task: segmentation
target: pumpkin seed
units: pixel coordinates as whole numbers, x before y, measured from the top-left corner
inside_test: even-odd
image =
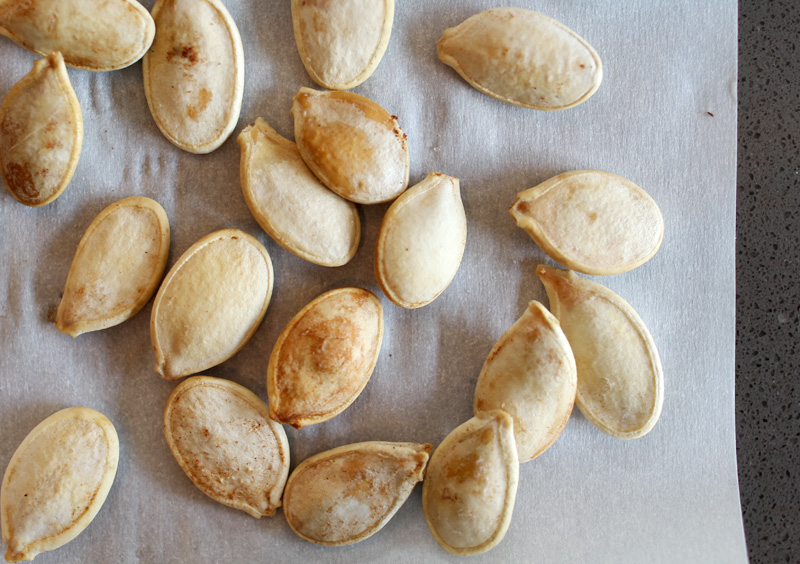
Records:
[[[375,269],[377,279],[387,297],[395,304],[405,308],[417,308],[429,304],[444,291],[456,275],[464,253],[467,233],[467,221],[460,194],[459,179],[432,171],[427,178],[404,193],[387,210],[380,228],[376,250]]]
[[[329,188],[341,196],[356,203],[373,204],[389,201],[395,198],[407,188],[409,177],[409,156],[405,135],[400,128],[397,119],[376,103],[362,96],[348,92],[322,92],[302,87],[295,96],[292,111],[295,128],[295,139],[302,158],[318,178]]]
[[[577,381],[575,360],[569,344],[556,318],[537,301],[532,301],[525,312],[501,337],[494,346],[483,367],[476,386],[474,406],[475,414],[495,409],[501,409],[513,417],[517,450],[520,463],[532,460],[550,447],[562,432],[571,414],[575,398]]]
[[[346,264],[356,252],[360,237],[360,222],[355,205],[339,196],[320,183],[303,161],[295,144],[281,136],[259,117],[254,124],[244,129],[237,138],[241,149],[241,180],[244,196],[249,208],[261,227],[279,244],[301,258],[323,266],[340,266]]]
[[[3,541],[8,547],[5,557],[8,562],[31,560],[38,554],[55,549],[72,540],[92,522],[103,504],[114,480],[119,458],[119,440],[113,425],[103,414],[87,407],[74,407],[59,411],[45,419],[30,432],[14,453],[4,475],[0,492],[0,511]]]
[[[203,237],[188,249],[171,268],[161,285],[154,301],[151,317],[151,337],[156,359],[155,369],[167,380],[175,380],[220,364],[240,350],[253,335],[264,317],[271,297],[274,279],[272,264],[268,252],[257,239],[237,229],[223,229]]]
[[[35,61],[32,71],[12,87],[0,107],[0,172],[7,187],[14,198],[21,203],[33,207],[43,206],[55,200],[64,190],[72,178],[80,156],[83,136],[83,125],[80,106],[69,80],[62,55],[56,52],[43,59]]]
[[[394,14],[394,0],[341,0],[334,2],[315,0],[292,0],[291,4],[294,32],[299,54],[311,78],[319,85],[332,90],[345,90],[353,88],[366,80],[374,71],[382,59],[390,38]]]
[[[165,270],[169,249],[170,235],[168,219],[162,207],[152,199],[141,197],[129,197],[114,203],[103,210],[88,227],[79,244],[71,265],[62,299],[56,315],[56,326],[60,332],[76,337],[82,333],[115,326],[132,317],[149,301],[157,289]]]
[[[432,447],[428,444],[380,442],[364,442],[336,448],[308,458],[293,471],[287,483],[284,496],[284,513],[288,523],[294,532],[307,541],[321,545],[338,546],[357,543],[371,536],[383,528],[409,496],[416,484],[421,480]]]
[[[587,100],[598,88],[602,79],[602,63],[596,51],[581,37],[558,21],[539,13],[524,9],[503,7],[487,10],[474,15],[455,27],[446,30],[438,43],[438,54],[441,61],[455,69],[469,84],[485,94],[514,105],[541,110],[560,110],[575,106]]]
[[[0,32],[22,46],[42,56],[46,56],[56,51],[62,52],[66,65],[92,71],[109,71],[127,67],[140,59],[151,45],[155,31],[153,19],[144,7],[136,0],[37,0],[24,2],[8,1],[0,3]]]
[[[605,275],[622,273],[641,265],[655,255],[663,239],[664,223],[658,206],[647,193],[631,181],[611,173],[592,170],[578,170],[560,174],[539,185],[519,193],[510,211],[518,226],[525,230],[551,258],[569,268],[586,274]]]
[[[237,27],[224,5],[218,0],[158,0],[151,11],[156,24],[156,34],[152,46],[143,59],[144,88],[149,107],[157,126],[168,140],[180,148],[192,153],[205,154],[217,149],[233,131],[240,113],[244,82],[244,58],[241,38]]]
[[[625,300],[604,286],[581,277],[572,272],[540,265],[536,271],[547,292],[552,313],[558,318],[574,352],[578,377],[576,402],[584,416],[603,432],[620,439],[630,439],[643,436],[653,428],[661,413],[664,393],[663,371],[655,343],[641,318]]]
[[[480,413],[451,432],[435,451],[430,461],[423,486],[422,498],[425,517],[433,536],[444,549],[453,554],[465,556],[483,553],[494,547],[503,539],[510,523],[517,490],[519,467],[511,416],[500,410]]]
[[[278,338],[270,358],[267,376],[267,389],[271,417],[276,421],[291,425],[296,428],[329,420],[343,411],[356,399],[368,382],[375,368],[382,343],[384,328],[381,302],[372,292],[359,288],[340,288],[321,295],[304,307],[289,323]]]
[[[283,427],[269,418],[267,405],[247,388],[228,380],[203,376],[187,378],[172,391],[164,413],[164,429],[166,440],[173,455],[185,473],[202,492],[218,502],[246,512],[256,518],[272,516],[281,504],[281,498],[289,470],[289,446]]]

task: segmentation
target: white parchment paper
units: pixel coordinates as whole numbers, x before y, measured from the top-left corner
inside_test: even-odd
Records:
[[[239,183],[239,150],[233,138],[258,116],[292,139],[291,98],[300,86],[314,86],[296,53],[288,0],[227,0],[244,41],[246,80],[241,118],[233,136],[215,153],[198,157],[175,148],[160,134],[149,113],[142,88],[141,63],[111,74],[68,70],[86,121],[83,151],[74,179],[58,201],[37,210],[20,205],[2,188],[0,194],[0,468],[5,468],[18,444],[37,423],[60,408],[82,404],[104,412],[120,434],[121,456],[117,479],[99,516],[75,541],[36,560],[40,563],[403,562],[459,562],[437,545],[426,527],[418,488],[386,528],[368,540],[348,548],[321,548],[296,538],[281,514],[260,521],[210,500],[194,487],[171,456],[162,433],[162,409],[175,384],[162,381],[154,371],[149,329],[150,306],[120,326],[73,339],[59,333],[51,322],[80,236],[95,216],[110,203],[133,194],[154,198],[165,207],[172,226],[172,247],[168,267],[196,240],[217,228],[238,227],[258,237],[267,247],[275,265],[275,290],[266,318],[250,343],[232,359],[206,373],[242,383],[266,400],[265,373],[273,344],[290,318],[319,293],[346,285],[362,285],[382,297],[387,332],[377,369],[365,390],[350,408],[329,422],[289,433],[293,466],[313,453],[366,439],[437,443],[472,414],[472,397],[479,371],[493,344],[533,299],[548,302],[533,269],[548,258],[513,222],[507,210],[517,193],[568,169],[591,168],[613,171],[644,187],[660,206],[667,226],[663,246],[651,261],[629,273],[597,279],[632,303],[649,328],[659,348],[665,372],[666,397],[661,421],[647,437],[625,443],[602,434],[575,411],[561,438],[543,456],[520,467],[520,484],[511,527],[501,545],[470,562],[669,563],[734,563],[747,561],[737,486],[734,414],[734,278],[737,7],[735,0],[516,0],[514,4],[548,14],[578,32],[598,50],[605,64],[604,84],[590,101],[564,112],[538,112],[504,104],[476,91],[436,58],[436,43],[444,29],[498,3],[485,0],[398,0],[389,50],[374,75],[356,90],[398,115],[410,147],[412,185],[434,170],[459,177],[470,228],[464,260],[452,285],[432,304],[415,312],[398,309],[381,294],[372,270],[377,228],[388,205],[361,208],[363,239],[352,263],[332,270],[307,263],[283,250],[260,229],[246,207]],[[0,37],[0,93],[5,94],[31,67],[35,56]]]

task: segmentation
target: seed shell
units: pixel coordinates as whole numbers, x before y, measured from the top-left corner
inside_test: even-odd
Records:
[[[103,414],[87,407],[73,407],[56,412],[34,428],[17,448],[6,469],[0,491],[0,518],[3,541],[7,546],[6,559],[9,563],[33,559],[38,554],[55,549],[72,540],[90,524],[101,508],[113,483],[119,459],[119,440],[113,425]]]
[[[72,88],[61,54],[57,52],[35,62],[32,70],[11,88],[0,107],[0,172],[9,191],[16,200],[23,204],[34,207],[43,206],[50,203],[60,196],[71,180],[78,163],[83,139],[83,124],[79,102]]]
[[[361,288],[340,288],[320,295],[301,310],[289,323],[278,338],[270,358],[267,375],[267,389],[271,417],[276,421],[299,428],[329,420],[352,404],[367,384],[374,370],[380,351],[384,332],[383,311],[380,301],[373,293]]]
[[[618,439],[631,439],[640,437],[652,430],[661,413],[664,395],[663,371],[656,346],[645,324],[631,306],[622,298],[604,286],[581,277],[572,272],[540,265],[536,271],[547,292],[552,312],[559,320],[575,355],[578,378],[576,402],[584,416],[600,430]]]
[[[516,202],[509,209],[518,226],[526,231],[551,258],[569,268],[586,274],[607,275],[622,273],[642,265],[656,254],[663,240],[664,222],[658,206],[644,190],[629,180],[611,173],[593,170],[577,170],[561,174],[518,194]]]
[[[241,38],[237,27],[224,5],[218,0],[158,0],[151,11],[156,24],[156,34],[152,46],[143,59],[144,88],[149,108],[158,127],[168,140],[180,148],[192,153],[205,154],[217,149],[233,131],[240,113],[244,86],[244,56]]]
[[[207,369],[225,361],[241,349],[253,335],[264,317],[272,294],[274,279],[272,263],[267,251],[257,239],[237,229],[223,229],[203,237],[188,249],[171,268],[161,285],[154,301],[151,317],[151,338],[156,360],[155,370],[168,380],[175,380]]]
[[[389,43],[394,15],[394,0],[340,0],[333,2],[322,0],[292,0],[291,4],[294,33],[300,57],[312,79],[322,87],[332,90],[348,90],[362,83],[374,72],[381,60]]]
[[[336,194],[319,182],[302,159],[295,144],[281,136],[259,117],[254,124],[244,129],[237,138],[241,151],[240,173],[243,192],[247,205],[261,227],[279,244],[299,257],[319,265],[332,267],[346,264],[355,254],[360,238],[360,222],[355,205]]]
[[[560,110],[573,107],[587,100],[598,89],[602,79],[602,63],[597,53],[587,41],[558,21],[539,13],[520,8],[501,7],[484,11],[474,15],[455,27],[445,30],[438,44],[438,54],[441,61],[455,69],[471,86],[484,93],[507,103],[538,110]]]
[[[164,414],[164,431],[167,443],[173,455],[185,473],[202,492],[218,502],[243,511],[256,518],[272,516],[281,504],[281,499],[289,471],[289,446],[283,427],[269,418],[267,405],[247,388],[228,380],[203,376],[187,378],[177,386],[168,399]]]
[[[421,480],[432,447],[428,444],[380,442],[364,442],[336,448],[308,458],[293,471],[287,483],[284,498],[284,514],[293,531],[305,540],[319,545],[339,546],[357,543],[371,536],[383,528],[410,495],[415,485]]]

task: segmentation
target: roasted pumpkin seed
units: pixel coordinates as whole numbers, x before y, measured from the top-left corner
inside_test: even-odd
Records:
[[[288,523],[294,532],[307,541],[321,545],[338,546],[357,543],[371,536],[383,528],[409,496],[416,484],[421,480],[432,447],[428,444],[380,442],[365,442],[340,447],[312,456],[301,463],[291,474],[286,486],[284,498],[284,513]]]
[[[300,57],[312,79],[319,85],[332,90],[345,90],[353,88],[366,80],[374,71],[382,59],[390,38],[394,14],[394,0],[340,0],[333,2],[322,0],[292,0],[291,4],[294,33]]]
[[[396,117],[374,102],[362,96],[348,92],[322,92],[302,87],[294,98],[292,113],[294,117],[295,139],[302,158],[318,178],[332,190],[341,196],[356,203],[373,204],[389,201],[397,197],[407,188],[409,179],[409,156],[405,135],[400,128]]]
[[[517,490],[519,466],[513,431],[513,418],[503,411],[495,410],[481,413],[453,430],[436,449],[430,461],[423,486],[422,499],[426,520],[435,539],[444,549],[453,554],[465,556],[483,553],[497,545],[505,535],[511,520]]]
[[[663,239],[664,223],[658,206],[647,193],[631,181],[611,173],[593,170],[577,170],[561,174],[518,194],[516,202],[509,209],[518,226],[525,230],[551,258],[569,268],[586,274],[605,275],[622,273],[641,265],[655,255]]]
[[[151,338],[156,360],[155,370],[168,380],[173,380],[205,370],[223,362],[240,350],[253,335],[264,317],[271,297],[274,279],[272,264],[268,252],[257,239],[237,229],[224,229],[205,236],[189,248],[172,267],[162,283],[154,301],[151,317]]]
[[[240,113],[244,82],[244,57],[241,39],[237,26],[220,0],[158,0],[151,11],[156,24],[156,34],[152,46],[143,59],[144,88],[149,107],[157,126],[169,141],[185,151],[200,154],[208,153],[218,148],[233,131]]]
[[[476,386],[474,406],[475,415],[495,409],[501,409],[513,417],[518,458],[521,463],[534,459],[552,445],[564,429],[572,411],[576,393],[577,380],[575,360],[569,344],[556,318],[537,301],[532,301],[525,312],[501,337],[493,347],[483,367]]]
[[[8,547],[5,557],[8,562],[31,560],[38,554],[55,549],[72,540],[90,524],[102,506],[114,480],[119,458],[119,440],[113,425],[103,414],[87,407],[73,407],[56,412],[37,425],[22,442],[12,457],[5,472],[0,491],[0,517],[3,541]]]
[[[45,205],[55,200],[64,190],[72,178],[80,156],[83,136],[83,124],[79,102],[71,86],[62,55],[57,52],[34,63],[33,70],[12,87],[0,107],[0,172],[7,187],[14,198],[22,204],[35,207]]]
[[[228,380],[203,376],[187,378],[172,391],[164,413],[164,431],[166,440],[173,455],[185,473],[202,492],[218,502],[246,512],[256,518],[273,516],[280,503],[289,470],[289,446],[283,427],[269,418],[267,405],[247,388]]]
[[[466,243],[467,229],[466,216],[460,194],[459,179],[433,172],[427,178],[404,193],[387,210],[380,228],[376,250],[375,267],[377,279],[387,297],[395,304],[405,308],[418,308],[430,303],[444,291],[456,275],[462,259]]]
[[[79,244],[67,277],[66,286],[56,316],[56,326],[60,332],[76,337],[82,333],[107,328],[121,323],[136,314],[150,299],[157,289],[165,270],[169,250],[170,234],[168,219],[162,207],[152,199],[141,197],[129,197],[114,203],[103,210],[88,227]]]
[[[321,295],[304,307],[289,323],[278,338],[270,358],[267,376],[267,390],[271,417],[276,421],[291,425],[296,428],[329,420],[343,411],[356,399],[368,382],[375,368],[382,343],[384,328],[381,302],[372,292],[359,288],[340,288]]]
[[[483,93],[508,103],[537,110],[560,110],[575,106],[585,101],[595,93],[602,81],[602,63],[596,51],[579,35],[554,19],[526,9],[502,7],[484,11],[472,16],[457,26],[446,30],[438,43],[438,54],[441,61],[452,67],[471,85]]]
[[[62,52],[66,65],[92,71],[110,71],[129,66],[140,59],[151,45],[155,30],[153,19],[144,7],[136,0],[54,0],[18,1],[13,0],[0,2],[0,32],[25,48],[45,57],[56,51]]]
[[[360,222],[355,205],[331,191],[316,178],[303,161],[295,144],[281,136],[259,117],[254,124],[244,129],[238,136],[241,153],[240,175],[243,192],[247,205],[261,227],[279,244],[301,258],[323,266],[340,266],[346,264],[356,252],[360,238]]]
[[[630,439],[643,436],[651,430],[660,416],[664,394],[663,370],[655,344],[642,319],[625,300],[604,286],[581,277],[572,272],[540,265],[536,272],[546,289],[553,314],[558,318],[574,352],[578,377],[576,402],[584,416],[603,432],[620,439]]]

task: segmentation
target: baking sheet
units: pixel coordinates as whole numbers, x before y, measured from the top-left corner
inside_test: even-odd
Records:
[[[520,467],[520,484],[513,519],[505,539],[492,551],[469,561],[605,563],[747,562],[736,473],[734,410],[734,280],[737,3],[688,0],[516,0],[515,5],[546,13],[580,33],[598,50],[605,64],[603,85],[590,101],[564,112],[541,112],[510,106],[478,93],[436,58],[435,45],[443,30],[496,3],[483,0],[399,0],[389,50],[371,79],[355,89],[396,114],[409,139],[412,184],[434,170],[459,177],[470,227],[464,261],[452,285],[432,304],[415,312],[398,309],[382,295],[371,270],[377,231],[387,205],[361,207],[362,242],[352,263],[332,270],[307,263],[283,250],[259,228],[246,207],[239,184],[239,150],[232,136],[218,151],[204,157],[184,153],[162,138],[149,113],[142,89],[141,64],[108,74],[68,70],[82,108],[85,125],[84,150],[72,183],[57,201],[41,209],[26,208],[0,189],[0,467],[4,468],[21,440],[42,419],[65,406],[84,405],[103,411],[117,426],[121,444],[120,467],[111,493],[94,522],[69,545],[37,557],[37,562],[375,562],[459,561],[437,546],[423,519],[419,487],[386,528],[368,540],[346,548],[323,548],[302,541],[291,532],[281,514],[260,521],[211,501],[190,483],[168,451],[161,428],[161,413],[174,384],[162,381],[154,371],[149,332],[150,306],[118,327],[73,338],[60,334],[51,323],[78,240],[91,221],[108,204],[133,194],[154,198],[165,207],[173,229],[169,266],[196,240],[217,228],[238,227],[258,237],[272,255],[277,283],[264,323],[247,346],[232,359],[205,373],[242,383],[266,400],[265,377],[268,357],[281,330],[296,312],[321,292],[347,285],[361,285],[382,297],[387,332],[375,374],[357,401],[334,420],[297,431],[287,428],[294,465],[313,453],[360,440],[438,442],[472,414],[472,396],[479,371],[493,344],[534,299],[548,303],[533,268],[547,258],[506,212],[518,192],[569,169],[592,168],[613,171],[641,185],[660,205],[666,225],[663,247],[651,261],[632,272],[597,279],[628,300],[646,322],[660,350],[667,389],[661,421],[646,438],[625,442],[602,435],[576,410],[560,439],[544,455]],[[292,139],[291,98],[300,86],[314,87],[296,53],[288,0],[225,1],[241,32],[247,63],[242,114],[234,136],[259,116]],[[0,42],[0,93],[4,94],[29,70],[35,57],[4,38]]]

